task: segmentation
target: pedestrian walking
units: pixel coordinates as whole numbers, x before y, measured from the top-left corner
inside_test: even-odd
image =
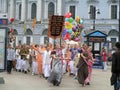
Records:
[[[46,80],[50,75],[51,69],[50,67],[51,57],[51,55],[50,57],[51,53],[49,46],[48,48],[47,46],[45,52],[44,50],[43,59],[43,63],[42,67],[43,69],[43,73]]]
[[[78,70],[77,74],[78,80],[79,83],[82,84],[83,87],[85,85],[85,81],[88,76],[88,63],[87,65],[88,60],[87,57],[88,59],[87,45],[85,44],[83,44],[82,51],[80,55],[80,58],[77,66]]]
[[[12,47],[10,43],[8,46],[7,53],[7,73],[10,74],[11,74],[12,66],[12,62],[15,58],[15,51]]]
[[[116,50],[115,53],[112,54],[112,66],[111,70],[112,74],[111,79],[111,85],[114,85],[114,90],[120,90],[120,42],[118,42],[114,45],[116,46]]]
[[[106,71],[107,69],[107,53],[105,47],[103,47],[101,53],[102,60],[103,64],[103,71]]]
[[[62,79],[63,71],[62,66],[63,68],[62,64],[62,60],[61,62],[59,55],[55,52],[57,51],[52,51],[51,54],[52,59],[52,63],[51,64],[52,68],[49,78],[48,77],[48,82],[52,83],[54,86],[59,86],[59,84],[60,84]]]

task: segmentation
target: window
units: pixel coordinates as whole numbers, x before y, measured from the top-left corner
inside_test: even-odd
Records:
[[[96,19],[96,7],[92,5],[90,7],[90,13],[89,11],[90,17],[90,19]]]
[[[116,39],[117,38],[111,38],[112,47],[115,47]]]
[[[52,15],[54,15],[54,10],[55,8],[54,3],[50,2],[48,6],[48,18]]]
[[[117,5],[111,5],[111,19],[117,19]]]
[[[70,11],[72,14],[72,18],[76,19],[75,18],[75,6],[70,6]]]
[[[19,19],[21,19],[21,3],[19,6]]]
[[[30,45],[30,37],[26,37],[26,44],[29,45]]]
[[[48,44],[49,40],[49,37],[44,37],[44,44]]]
[[[21,40],[20,41],[19,39],[18,44],[21,45]]]
[[[37,18],[36,17],[36,12],[37,8],[36,10],[36,5],[37,4],[33,3],[31,9],[31,19]]]

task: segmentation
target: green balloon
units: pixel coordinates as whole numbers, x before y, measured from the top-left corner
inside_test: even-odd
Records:
[[[73,17],[69,18],[69,22],[71,23],[75,20],[72,18]]]

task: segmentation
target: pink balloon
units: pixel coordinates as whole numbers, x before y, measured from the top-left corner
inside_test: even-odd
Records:
[[[80,41],[80,38],[75,38],[74,41]]]
[[[75,33],[76,30],[76,27],[74,26],[73,25],[72,29]]]

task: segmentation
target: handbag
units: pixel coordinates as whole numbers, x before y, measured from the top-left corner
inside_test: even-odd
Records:
[[[112,75],[110,79],[111,85],[114,85],[117,81],[117,74],[113,73],[112,73]]]

